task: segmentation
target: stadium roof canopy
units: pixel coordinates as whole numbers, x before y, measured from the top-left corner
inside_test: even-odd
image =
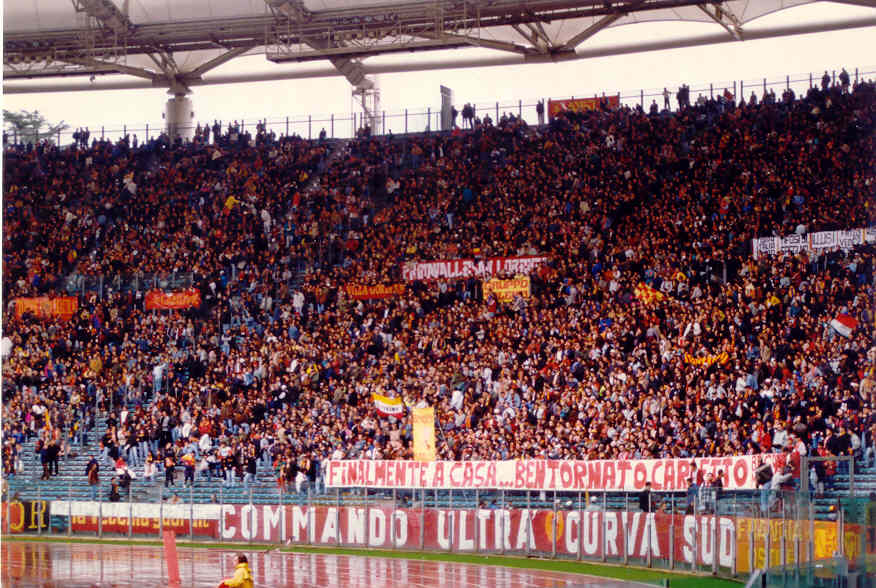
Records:
[[[596,56],[876,25],[876,17],[839,22],[811,22],[782,28],[747,30],[747,25],[756,18],[781,10],[813,2],[810,0],[611,0],[17,0],[4,2],[4,91],[17,91],[10,81],[63,76],[118,74],[134,75],[141,86],[168,87],[171,93],[188,93],[190,86],[235,81],[206,75],[209,71],[239,56],[259,54],[276,63],[327,61],[356,87],[368,86],[367,74],[420,69],[416,63],[371,68],[364,60],[378,55],[472,47],[496,50],[498,58],[482,65],[549,62]],[[639,44],[612,48],[589,49],[592,39],[608,27],[655,21],[680,21],[714,23],[717,33],[683,39],[648,39]],[[478,65],[482,57],[467,64],[463,52],[440,66]],[[844,0],[848,4],[874,7],[876,0]],[[296,77],[279,71],[276,76],[261,75],[260,80]]]

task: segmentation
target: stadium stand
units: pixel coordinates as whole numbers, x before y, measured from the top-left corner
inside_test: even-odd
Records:
[[[675,112],[648,113],[628,108],[564,114],[536,128],[510,115],[450,133],[371,137],[342,142],[229,132],[174,145],[163,137],[135,147],[127,141],[74,146],[12,145],[4,150],[3,298],[75,296],[78,308],[70,319],[39,317],[11,303],[4,309],[3,466],[12,488],[42,477],[44,496],[89,496],[86,463],[96,457],[104,491],[131,470],[135,497],[167,498],[193,474],[196,501],[213,501],[220,486],[226,500],[247,500],[247,488],[281,485],[291,494],[322,491],[319,463],[329,458],[410,458],[411,431],[407,421],[380,417],[371,400],[372,392],[437,408],[440,459],[683,457],[778,452],[805,454],[857,456],[856,483],[875,490],[873,397],[875,386],[873,244],[754,257],[752,238],[871,227],[874,223],[874,84],[861,82],[852,87],[812,88],[807,96],[736,103],[721,96]],[[404,280],[406,262],[528,255],[548,258],[530,276],[531,294],[501,301],[475,277]],[[187,310],[145,310],[144,275],[188,278],[201,303]],[[848,474],[828,462],[814,467],[826,493],[849,483]],[[383,286],[394,295],[361,301],[348,286]],[[850,318],[850,328],[830,324],[840,314]]]

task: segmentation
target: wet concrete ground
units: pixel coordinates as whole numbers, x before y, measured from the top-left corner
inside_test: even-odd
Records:
[[[321,587],[380,588],[400,586],[404,588],[452,588],[475,587],[508,588],[628,588],[637,584],[576,574],[441,562],[319,554],[304,554],[240,550],[191,549],[180,547],[178,551],[182,587],[215,588],[222,580],[232,574],[238,553],[246,553],[254,574],[256,587]],[[4,541],[2,545],[2,585],[12,587],[92,587],[147,588],[168,586],[163,548],[158,547],[99,544],[33,543]]]

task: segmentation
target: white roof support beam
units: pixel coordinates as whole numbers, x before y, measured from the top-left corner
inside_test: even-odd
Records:
[[[538,50],[531,47],[525,47],[515,43],[504,41],[500,41],[464,35],[449,33],[439,33],[431,34],[425,33],[421,36],[425,38],[443,41],[465,43],[473,46],[515,53],[523,55],[530,54]]]
[[[513,24],[512,27],[516,32],[533,46],[538,48],[540,44],[538,35],[534,34],[531,30],[527,31],[522,28],[521,25]]]
[[[644,0],[637,0],[635,1],[618,7],[616,13],[605,16],[573,37],[568,40],[558,49],[563,50],[573,50],[586,40],[598,33],[644,3]]]
[[[725,32],[680,39],[663,40],[612,46],[571,53],[569,59],[589,59],[610,56],[735,42]],[[505,54],[489,58],[461,59],[457,58],[433,63],[406,63],[363,67],[366,74],[387,74],[414,71],[430,71],[450,69],[520,65],[535,62],[540,56],[521,56]],[[98,85],[85,82],[58,84],[24,84],[4,79],[3,93],[14,94],[89,91],[97,89],[141,89],[154,87],[151,83],[134,80],[113,80]],[[876,26],[876,17],[822,23],[810,23],[746,31],[746,41],[822,32],[863,28]],[[210,85],[282,80],[311,79],[342,75],[334,68],[326,68],[318,70],[302,71],[298,70],[245,74],[220,75],[193,81],[192,85]]]
[[[128,66],[123,64],[108,62],[91,58],[70,58],[64,60],[65,62],[83,66],[93,70],[98,70],[107,73],[112,73],[116,72],[146,79],[153,81],[160,76],[146,69]]]
[[[190,72],[185,73],[186,77],[190,76],[199,77],[205,73],[237,57],[245,54],[245,53],[253,48],[252,46],[248,47],[241,47],[230,50],[216,57],[205,62]]]
[[[712,8],[705,4],[699,4],[698,8],[726,30],[736,41],[743,41],[743,31],[740,20],[736,16],[728,7],[717,4],[712,6]]]
[[[103,27],[112,32],[119,35],[124,35],[132,31],[135,27],[127,15],[123,12],[110,0],[72,0],[72,4],[77,12],[84,12],[89,16],[96,19]],[[128,3],[126,1],[124,6],[127,12]]]

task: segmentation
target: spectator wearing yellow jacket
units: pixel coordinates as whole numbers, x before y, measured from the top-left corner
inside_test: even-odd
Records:
[[[246,556],[242,554],[238,556],[238,562],[235,569],[234,575],[230,578],[224,579],[219,588],[254,588],[253,576]]]

